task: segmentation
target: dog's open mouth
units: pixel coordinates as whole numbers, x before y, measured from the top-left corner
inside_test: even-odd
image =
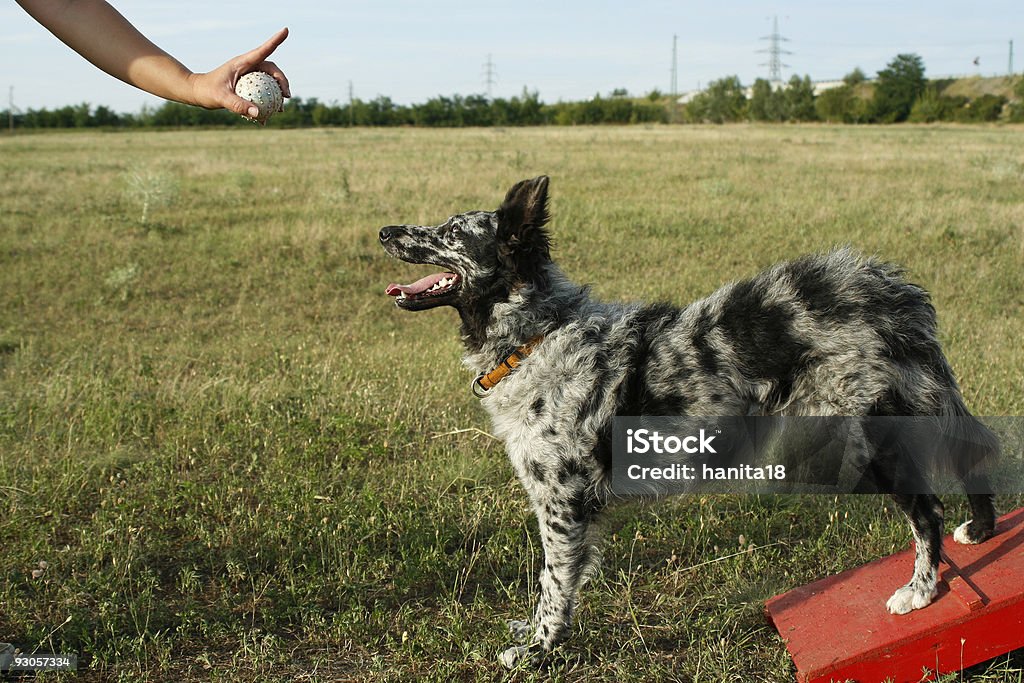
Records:
[[[454,297],[460,285],[460,278],[457,274],[448,272],[430,274],[409,285],[389,284],[386,290],[387,295],[395,297],[396,304],[400,307],[411,310],[419,310],[449,303]]]

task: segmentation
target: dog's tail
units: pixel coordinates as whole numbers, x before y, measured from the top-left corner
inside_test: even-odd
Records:
[[[949,417],[943,420],[944,424],[943,440],[948,454],[949,469],[961,483],[968,494],[993,494],[989,475],[994,470],[1000,451],[999,440],[993,431],[980,420],[969,412],[958,391],[949,400]]]

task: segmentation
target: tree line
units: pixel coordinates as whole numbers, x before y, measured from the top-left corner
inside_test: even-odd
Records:
[[[895,57],[871,82],[859,68],[843,78],[842,84],[817,94],[809,77],[794,76],[782,88],[764,79],[757,79],[748,91],[735,76],[714,81],[688,103],[685,117],[688,121],[721,123],[743,121],[820,121],[844,123],[881,123],[954,121],[967,123],[997,121],[1024,122],[1024,78],[1019,78],[1014,89],[1014,102],[1002,95],[982,94],[974,98],[944,93],[955,79],[927,80],[922,59],[916,54],[902,54]]]
[[[382,95],[368,102],[357,99],[344,104],[322,102],[314,98],[291,98],[283,111],[269,120],[269,127],[380,126],[465,127],[661,123],[697,123],[817,121],[852,123],[880,123],[952,121],[967,122],[997,121],[1024,122],[1024,79],[1018,79],[1012,101],[1002,95],[984,94],[974,98],[944,94],[952,80],[926,80],[923,60],[915,54],[900,54],[870,81],[859,68],[847,75],[840,86],[817,93],[809,77],[794,76],[784,85],[758,78],[748,90],[735,75],[717,80],[684,104],[655,90],[637,99],[621,89],[580,102],[542,103],[537,92],[526,91],[511,98],[489,98],[482,95],[437,96],[419,104],[401,105]],[[134,114],[116,113],[107,107],[82,104],[52,109],[30,109],[13,117],[16,128],[127,128],[250,125],[244,120],[224,110],[207,110],[169,102]]]
[[[421,104],[403,105],[384,95],[369,101],[356,99],[347,104],[325,103],[315,98],[306,99],[295,97],[287,101],[285,109],[268,120],[268,127],[290,128],[330,126],[400,126],[445,127],[569,125],[613,123],[619,124],[665,122],[669,120],[667,99],[658,92],[643,98],[631,98],[620,90],[608,96],[595,95],[590,101],[543,103],[536,92],[525,92],[510,98],[489,98],[482,95],[437,96]],[[61,107],[57,109],[32,109],[15,115],[15,126],[21,128],[131,128],[199,126],[247,126],[249,122],[224,110],[207,110],[167,101],[159,107],[147,108],[136,114],[118,114],[104,106],[92,107],[88,104]]]

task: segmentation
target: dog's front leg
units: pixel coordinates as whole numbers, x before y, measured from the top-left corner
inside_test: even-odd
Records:
[[[502,663],[510,669],[525,661],[538,665],[546,654],[568,637],[572,626],[572,619],[579,593],[588,571],[597,563],[597,552],[588,538],[592,512],[586,509],[583,478],[577,478],[576,487],[563,485],[534,492],[534,506],[539,525],[544,552],[544,566],[540,574],[540,593],[532,628],[524,622],[512,622],[510,626],[514,636],[531,636],[529,644],[508,648],[500,656]]]

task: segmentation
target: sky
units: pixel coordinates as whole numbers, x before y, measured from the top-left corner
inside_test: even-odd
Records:
[[[581,100],[622,88],[635,95],[670,90],[673,35],[677,37],[678,90],[686,93],[724,76],[737,75],[745,85],[768,75],[766,54],[774,16],[784,38],[783,77],[808,75],[814,80],[838,79],[858,67],[870,77],[900,52],[922,56],[928,76],[1006,74],[1010,41],[1016,39],[1015,71],[1024,71],[1024,5],[1020,0],[907,2],[874,0],[843,2],[827,0],[767,3],[747,0],[710,2],[539,0],[497,2],[460,0],[341,2],[307,0],[224,2],[114,0],[112,4],[149,38],[194,71],[207,71],[261,43],[282,25],[292,33],[272,58],[287,74],[294,96],[344,103],[351,92],[362,101],[384,95],[401,104],[419,103],[438,95],[487,94],[487,60],[492,64],[492,97],[512,97],[526,89],[538,92],[542,101]],[[6,109],[11,86],[16,108],[23,110],[83,103],[103,104],[119,112],[135,112],[163,101],[99,72],[46,31],[12,1],[0,3],[0,109]]]

